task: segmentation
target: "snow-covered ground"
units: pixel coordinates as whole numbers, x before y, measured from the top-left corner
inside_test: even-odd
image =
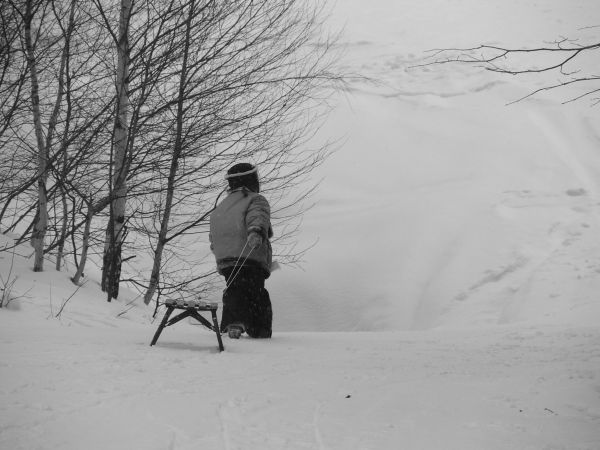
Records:
[[[307,215],[303,227],[307,242],[318,239],[320,244],[307,256],[305,272],[281,271],[270,283],[281,308],[295,313],[280,315],[279,324],[288,330],[385,330],[510,323],[525,320],[598,322],[599,255],[600,129],[597,119],[598,110],[585,101],[562,105],[570,91],[538,97],[509,106],[505,105],[548,83],[555,82],[556,76],[519,77],[495,74],[473,66],[450,65],[421,67],[432,48],[472,47],[481,43],[536,47],[563,36],[580,39],[580,43],[597,42],[600,28],[588,28],[600,20],[600,3],[593,1],[478,1],[472,0],[438,1],[389,0],[366,4],[356,0],[338,1],[332,20],[345,27],[347,69],[378,79],[382,84],[352,83],[353,91],[331,115],[325,134],[342,138],[343,146],[322,168],[323,181],[317,207]]]
[[[19,276],[11,292],[17,298],[0,310],[0,449],[231,449],[600,450],[600,127],[595,119],[599,111],[584,101],[561,106],[561,95],[544,95],[510,106],[505,105],[540,86],[544,79],[499,76],[470,66],[417,67],[430,49],[492,43],[535,46],[562,36],[599,40],[600,6],[596,0],[382,0],[376,1],[338,0],[332,10],[332,28],[344,26],[345,68],[376,79],[380,83],[353,82],[323,129],[323,136],[342,138],[341,149],[319,170],[324,179],[316,207],[307,214],[301,239],[320,242],[308,255],[303,271],[282,268],[268,282],[275,309],[275,333],[271,341],[225,340],[226,351],[218,354],[215,334],[186,322],[166,329],[155,348],[148,345],[158,323],[151,321],[151,310],[126,293],[116,302],[106,303],[91,272],[79,290],[68,281],[69,273],[32,273],[25,246],[14,256],[0,252],[0,274],[4,281]]]
[[[501,450],[529,449],[597,450],[600,446],[600,408],[598,384],[600,330],[590,327],[506,327],[465,331],[419,331],[332,333],[278,332],[271,341],[225,340],[226,351],[218,354],[214,334],[185,324],[166,329],[156,348],[147,345],[153,331],[150,326],[134,323],[92,306],[78,311],[73,304],[73,311],[60,321],[29,313],[23,321],[24,311],[1,311],[0,449],[242,449],[344,449]],[[84,297],[72,299],[83,304]]]

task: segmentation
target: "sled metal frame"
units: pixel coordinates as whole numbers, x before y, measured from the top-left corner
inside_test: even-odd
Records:
[[[155,345],[164,328],[173,325],[182,320],[188,317],[195,319],[208,329],[215,332],[217,336],[219,351],[224,351],[224,349],[217,317],[218,303],[209,303],[198,300],[177,300],[167,299],[164,304],[167,308],[162,320],[149,346]],[[199,311],[210,312],[212,319],[212,323],[200,314]],[[184,311],[171,318],[170,317],[175,309]]]

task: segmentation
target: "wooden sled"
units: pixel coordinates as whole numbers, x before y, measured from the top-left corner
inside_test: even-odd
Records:
[[[219,351],[223,351],[224,349],[217,317],[218,303],[210,303],[198,300],[179,300],[167,299],[164,304],[167,308],[164,316],[158,328],[155,333],[150,345],[151,346],[155,345],[164,328],[173,325],[187,317],[191,317],[195,319],[210,330],[215,332],[217,336]],[[199,313],[205,311],[211,313],[212,319],[212,323]],[[183,311],[169,320],[169,318],[175,309]]]

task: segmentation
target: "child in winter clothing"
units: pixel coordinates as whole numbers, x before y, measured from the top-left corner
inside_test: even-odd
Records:
[[[227,331],[232,338],[238,338],[245,331],[250,337],[269,338],[272,333],[272,309],[268,291],[264,287],[266,279],[271,275],[272,251],[269,239],[273,236],[270,220],[270,206],[266,199],[259,194],[260,186],[256,167],[245,162],[231,166],[226,175],[229,185],[229,194],[213,211],[210,218],[210,235],[211,249],[215,255],[218,272],[224,276],[227,284],[223,297],[223,313],[221,323],[221,331]]]

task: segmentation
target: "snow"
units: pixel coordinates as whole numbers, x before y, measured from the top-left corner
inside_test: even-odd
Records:
[[[148,346],[154,327],[117,315],[124,305],[112,304],[108,307],[84,293],[56,319],[44,317],[50,308],[34,300],[22,301],[21,310],[3,310],[0,319],[1,330],[0,448],[21,449],[167,449],[342,449],[346,448],[367,449],[597,449],[600,442],[600,404],[598,400],[598,363],[600,359],[600,330],[596,327],[505,326],[475,330],[453,330],[377,332],[279,332],[269,341],[225,339],[226,351],[218,354],[214,333],[184,323],[165,330],[156,347]],[[64,292],[54,288],[58,300]]]
[[[315,176],[325,176],[316,207],[305,216],[302,239],[308,243],[318,239],[301,272],[284,267],[267,282],[274,303],[275,329],[272,340],[225,339],[225,352],[219,353],[214,333],[185,321],[166,329],[155,347],[148,346],[157,325],[151,310],[126,289],[120,299],[108,304],[98,290],[97,275],[90,268],[85,286],[74,287],[67,272],[32,273],[28,247],[0,253],[0,274],[4,283],[17,277],[11,292],[13,300],[0,310],[0,449],[252,449],[593,450],[600,448],[600,222],[600,130],[593,109],[585,101],[561,105],[561,94],[546,94],[509,106],[505,105],[540,86],[541,79],[499,76],[470,66],[417,67],[430,49],[491,43],[524,46],[571,35],[598,40],[597,18],[600,8],[595,0],[377,1],[339,0],[332,8],[331,27],[344,27],[345,67],[381,82],[355,81],[333,111],[321,135],[341,138],[343,145]]]
[[[381,83],[356,82],[329,119],[324,134],[342,139],[341,149],[321,168],[322,182],[317,207],[306,215],[303,231],[307,242],[318,241],[318,245],[307,257],[303,272],[282,270],[271,281],[274,297],[294,312],[279,318],[282,328],[303,331],[399,330],[473,326],[524,321],[550,323],[598,323],[600,304],[593,295],[599,286],[597,247],[600,161],[597,153],[600,131],[590,102],[560,103],[570,97],[568,92],[540,95],[519,103],[507,105],[549,82],[555,83],[555,74],[547,77],[510,77],[464,65],[423,66],[431,49],[495,43],[534,47],[567,35],[588,43],[598,39],[599,28],[588,28],[600,11],[598,2],[469,1],[439,2],[386,1],[365,9],[362,2],[347,0],[337,3],[333,22],[345,25],[347,71],[359,71]]]

